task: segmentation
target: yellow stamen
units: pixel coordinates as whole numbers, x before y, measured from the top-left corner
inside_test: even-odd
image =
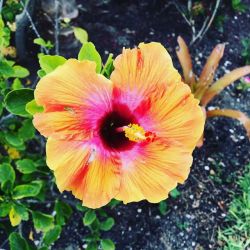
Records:
[[[125,133],[125,135],[130,141],[139,142],[145,140],[146,138],[145,134],[146,132],[143,127],[142,127],[137,124],[129,124],[129,125],[124,127],[123,129]]]

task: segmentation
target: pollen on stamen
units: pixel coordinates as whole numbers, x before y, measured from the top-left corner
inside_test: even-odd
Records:
[[[143,127],[142,127],[137,124],[129,124],[128,126],[124,126],[123,130],[125,133],[125,137],[126,137],[131,141],[138,142],[145,141],[149,142],[154,141],[155,137],[155,133],[153,133],[149,131],[145,131]]]

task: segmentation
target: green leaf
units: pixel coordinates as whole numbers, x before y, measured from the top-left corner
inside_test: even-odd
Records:
[[[14,90],[22,89],[23,87],[23,86],[19,78],[17,78],[13,81],[12,88]]]
[[[159,204],[159,209],[161,214],[164,215],[167,213],[168,209],[167,203],[164,199],[164,201],[161,201]]]
[[[28,244],[24,238],[17,233],[13,232],[14,233],[11,233],[9,237],[10,249],[13,250],[29,250]]]
[[[87,31],[79,27],[73,27],[74,34],[76,38],[77,39],[83,44],[87,42],[88,40],[88,35]]]
[[[52,41],[47,41],[47,42],[42,38],[36,38],[35,40],[34,38],[34,42],[33,40],[34,44],[36,44],[42,46],[46,48],[50,49],[54,47],[52,43],[50,42]]]
[[[101,246],[103,250],[115,250],[115,245],[111,239],[104,239],[102,240],[101,241]]]
[[[89,209],[81,204],[83,203],[78,202],[76,204],[76,209],[81,212],[85,212]]]
[[[46,244],[44,245],[49,246],[56,241],[60,237],[61,231],[61,226],[57,225],[56,226],[45,233],[43,240],[43,244]]]
[[[39,212],[37,212],[33,211],[32,214],[34,226],[37,231],[47,232],[54,227],[54,217],[50,215]]]
[[[11,209],[11,204],[8,202],[2,202],[4,203],[0,203],[0,217],[6,217],[9,213]]]
[[[17,65],[15,65],[14,67],[13,65],[14,74],[13,72],[12,77],[20,78],[24,78],[28,76],[30,74],[28,70],[25,68],[21,66]]]
[[[108,58],[102,70],[101,74],[105,75],[108,79],[109,78],[111,74],[114,69],[113,62],[113,54],[109,54]]]
[[[31,119],[26,119],[28,120],[23,121],[23,125],[22,126],[18,131],[18,136],[24,141],[30,140],[30,139],[34,138],[35,134],[35,129],[34,127]]]
[[[97,250],[98,248],[98,246],[96,242],[91,242],[89,243],[88,244],[88,245],[86,249],[87,250]]]
[[[17,226],[21,223],[21,219],[22,220],[20,215],[16,212],[14,208],[12,207],[9,213],[9,219],[12,226],[13,227]]]
[[[3,111],[3,105],[4,103],[3,102],[4,98],[2,94],[1,93],[0,91],[0,117]]]
[[[46,44],[46,41],[42,38],[37,38],[33,40],[34,44],[41,45],[39,46],[44,46],[45,48]]]
[[[39,63],[42,70],[47,74],[55,70],[58,66],[63,65],[66,61],[66,59],[64,57],[56,55],[44,55],[39,58]]]
[[[41,78],[45,76],[46,74],[47,73],[43,70],[41,69],[37,71],[37,75]]]
[[[65,225],[67,220],[68,220],[72,213],[72,209],[67,203],[60,201],[56,201],[55,207],[56,215],[56,222],[57,224],[63,226],[61,225]]]
[[[12,206],[16,212],[21,218],[22,220],[27,221],[29,219],[29,215],[28,210],[24,205],[20,204],[14,203]]]
[[[87,60],[92,61],[96,63],[96,72],[99,73],[100,73],[102,65],[102,62],[100,54],[97,51],[93,43],[91,42],[86,42],[82,47],[78,55],[78,60],[82,61],[83,60]]]
[[[91,225],[95,220],[96,218],[96,214],[94,210],[88,210],[85,214],[83,220],[84,225],[87,226]]]
[[[2,190],[7,190],[7,188],[11,188],[12,189],[15,179],[15,172],[13,168],[10,164],[6,163],[4,163],[0,165],[0,181]]]
[[[122,202],[114,199],[113,199],[108,203],[110,204],[108,204],[111,209],[115,208],[115,207],[121,203]]]
[[[20,138],[19,138],[17,134],[13,134],[13,132],[8,132],[6,133],[5,134],[5,140],[8,141],[6,142],[12,146],[17,147],[24,145],[23,144],[23,140]]]
[[[28,113],[32,115],[37,114],[35,113],[40,113],[44,111],[44,108],[43,107],[38,105],[35,100],[35,99],[27,103],[25,108]]]
[[[13,68],[5,61],[0,61],[0,75],[4,76],[5,77],[11,77],[14,72]]]
[[[100,229],[104,231],[108,231],[114,226],[115,222],[115,220],[111,217],[109,218],[108,218],[103,222],[101,222],[100,227]]]
[[[175,199],[179,197],[181,194],[176,187],[175,189],[174,189],[170,192],[170,196]]]
[[[36,167],[34,163],[31,159],[21,159],[23,160],[18,160],[16,163],[17,168],[21,173],[25,174],[29,174],[34,172],[35,170],[36,172]]]
[[[39,193],[41,189],[41,185],[37,183],[31,183],[29,184],[25,184],[16,186],[13,191],[13,196],[11,196],[15,199],[20,199],[28,197],[34,197],[39,194]]]
[[[11,91],[6,95],[5,100],[5,104],[6,108],[9,112],[14,114],[17,115],[25,117],[29,116],[29,115],[25,109],[26,104],[32,100],[34,99],[34,92],[32,89],[24,88],[25,89],[13,90]]]

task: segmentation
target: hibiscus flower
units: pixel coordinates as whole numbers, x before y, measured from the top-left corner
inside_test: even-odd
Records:
[[[34,124],[41,134],[48,138],[46,146],[47,162],[50,169],[54,171],[57,185],[60,191],[69,190],[88,207],[97,208],[107,204],[113,197],[126,203],[145,199],[151,202],[155,203],[167,198],[170,191],[176,187],[177,183],[184,183],[188,176],[192,162],[192,152],[203,131],[204,125],[204,116],[197,100],[193,96],[188,86],[182,82],[179,74],[173,66],[171,58],[165,48],[160,43],[141,43],[138,48],[124,50],[114,61],[114,70],[109,80],[96,72],[96,63],[87,60],[81,61],[74,59],[69,59],[55,70],[41,79],[35,90],[35,99],[38,104],[44,107],[44,113],[37,113],[34,117]]]

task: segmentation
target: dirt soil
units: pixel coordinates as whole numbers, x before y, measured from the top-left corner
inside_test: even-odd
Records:
[[[223,225],[232,193],[236,188],[236,180],[243,170],[245,165],[250,162],[250,144],[245,131],[239,122],[226,118],[213,118],[208,120],[206,125],[204,146],[194,151],[194,162],[191,173],[185,184],[178,187],[182,194],[175,199],[169,198],[167,202],[169,209],[165,217],[160,214],[157,204],[151,204],[145,201],[126,205],[119,205],[113,209],[107,209],[109,214],[115,218],[116,223],[110,232],[104,233],[104,237],[110,237],[116,244],[116,249],[121,250],[129,249],[134,250],[181,250],[220,249],[216,240],[218,228]],[[174,60],[174,65],[180,69],[175,54],[177,36],[181,35],[189,42],[191,38],[191,30],[186,24],[183,18],[172,5],[168,6],[167,1],[144,1],[123,0],[79,1],[79,16],[73,21],[74,25],[83,27],[88,31],[90,40],[94,43],[104,58],[111,52],[117,55],[121,52],[122,47],[134,47],[140,42],[146,42],[155,41],[160,42],[167,47]],[[196,72],[200,72],[201,68],[212,49],[217,43],[226,42],[225,55],[221,62],[217,77],[222,76],[225,72],[244,65],[244,61],[240,55],[242,50],[241,39],[249,36],[250,22],[250,13],[235,13],[229,5],[230,1],[224,1],[223,6],[220,10],[218,15],[226,14],[227,18],[221,31],[213,24],[201,42],[192,47],[191,51]],[[82,218],[76,213],[70,218],[70,222],[64,229],[60,240],[54,245],[52,249],[72,250],[85,248],[84,241],[85,229],[82,224]],[[242,110],[250,116],[250,89],[243,91],[237,90],[236,83],[227,89],[211,102],[210,107],[230,108]],[[65,49],[62,45],[61,52],[68,57],[76,57],[77,49]],[[250,4],[249,0],[243,2]],[[202,24],[200,19],[198,25]]]

